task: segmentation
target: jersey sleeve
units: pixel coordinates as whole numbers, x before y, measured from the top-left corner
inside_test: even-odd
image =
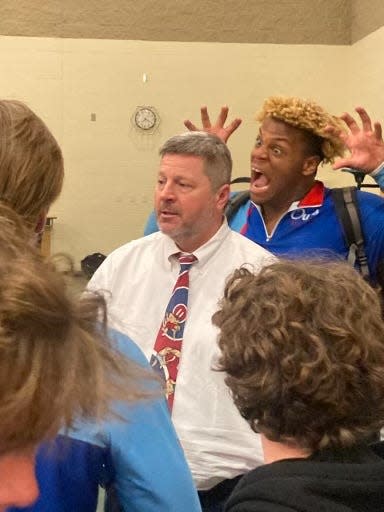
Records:
[[[377,283],[378,279],[378,271],[383,268],[384,260],[384,199],[378,195],[359,190],[358,197],[361,225],[364,238],[364,242],[371,279],[373,283]]]

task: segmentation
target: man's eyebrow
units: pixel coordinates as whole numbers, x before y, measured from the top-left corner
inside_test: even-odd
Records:
[[[187,176],[183,174],[177,174],[171,177],[171,179],[175,181],[180,180],[186,180],[190,181],[193,180],[193,176]],[[160,171],[158,174],[158,177],[161,176],[168,178],[167,177],[166,173]]]
[[[179,175],[174,176],[174,179],[177,180],[182,180],[191,181],[193,180],[193,176],[189,176],[183,175],[177,174]]]
[[[270,136],[270,139],[274,139],[272,140],[277,141],[289,142],[289,138],[287,136],[281,135],[274,135]],[[262,135],[261,131],[258,136],[258,137],[262,136]]]

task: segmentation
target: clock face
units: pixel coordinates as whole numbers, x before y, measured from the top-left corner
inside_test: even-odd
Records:
[[[153,128],[156,124],[157,118],[156,114],[151,108],[147,107],[141,107],[137,109],[134,118],[134,120],[137,127],[143,130],[149,130]]]

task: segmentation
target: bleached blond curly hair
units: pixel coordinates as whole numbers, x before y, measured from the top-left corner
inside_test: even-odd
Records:
[[[344,131],[344,127],[341,121],[335,116],[331,115],[315,102],[295,97],[289,97],[273,96],[266,99],[261,110],[257,115],[256,119],[261,122],[268,117],[280,120],[287,124],[297,128],[305,130],[321,138],[322,140],[321,148],[323,155],[323,163],[332,163],[337,156],[343,156],[345,147],[340,138],[325,131],[325,126],[334,126],[339,130]]]

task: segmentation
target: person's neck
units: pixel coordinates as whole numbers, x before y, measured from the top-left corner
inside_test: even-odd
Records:
[[[283,205],[281,203],[278,207],[273,205],[262,205],[261,208],[262,215],[264,222],[268,235],[271,235],[272,232],[280,219],[288,210],[291,204],[291,202]]]
[[[308,458],[312,453],[308,450],[303,449],[298,446],[285,444],[286,443],[277,442],[269,440],[265,435],[261,434],[261,438],[264,456],[265,463],[271,463],[277,461],[286,459],[299,458]]]
[[[314,185],[314,181],[309,182],[304,186],[297,190],[292,194],[284,200],[279,199],[278,203],[271,201],[266,204],[261,205],[261,210],[265,226],[269,235],[270,235],[278,222],[283,215],[288,211],[294,201],[299,201],[304,198]]]
[[[219,218],[214,224],[213,222],[210,230],[206,231],[203,235],[200,232],[195,235],[190,235],[187,237],[176,237],[172,239],[178,247],[183,253],[187,253],[191,254],[213,238],[220,229],[223,223],[224,217]]]

